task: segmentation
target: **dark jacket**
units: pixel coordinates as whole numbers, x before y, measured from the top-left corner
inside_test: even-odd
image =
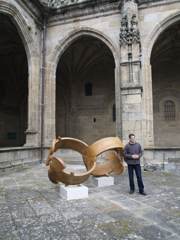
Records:
[[[130,143],[126,144],[126,145],[124,149],[124,158],[127,164],[129,165],[133,164],[132,165],[140,164],[140,158],[142,155],[142,149],[140,144],[138,143],[133,143],[135,144]],[[132,156],[134,154],[136,154],[140,156],[139,159],[133,159]]]

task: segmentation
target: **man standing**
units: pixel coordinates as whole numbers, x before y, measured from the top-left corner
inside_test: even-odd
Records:
[[[126,145],[124,149],[124,154],[125,160],[128,166],[129,181],[130,189],[130,194],[134,193],[135,189],[134,180],[134,169],[136,174],[139,191],[140,194],[142,195],[146,195],[146,193],[144,191],[144,186],[142,178],[141,173],[140,159],[142,155],[142,149],[140,144],[135,141],[135,135],[133,134],[129,134],[129,141]]]

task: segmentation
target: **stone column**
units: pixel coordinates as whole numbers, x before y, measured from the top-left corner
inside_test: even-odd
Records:
[[[152,73],[151,66],[149,62],[150,60],[148,61],[144,59],[142,67],[142,76],[144,81],[143,82],[144,91],[143,96],[144,94],[143,103],[144,114],[143,127],[144,145],[146,147],[150,147],[154,146],[154,139],[153,120],[153,105],[152,86]]]
[[[116,114],[116,135],[118,136],[122,139],[122,111],[121,107],[122,108],[121,98],[120,83],[121,85],[120,80],[120,74],[119,63],[120,62],[116,61],[117,64],[116,63],[115,72],[115,98]],[[118,64],[118,66],[116,65]]]
[[[56,67],[54,64],[54,63],[49,62],[46,64],[45,75],[45,99],[44,118],[44,146],[50,146],[52,145],[52,141],[56,136],[56,128],[55,130],[56,124]]]
[[[28,90],[28,127],[26,131],[26,142],[25,146],[39,146],[40,144],[40,94],[39,92],[40,88],[39,83],[40,85],[40,63],[39,56],[35,56],[31,58],[31,64],[29,68]]]
[[[122,132],[123,142],[126,143],[129,133],[133,133],[136,135],[137,141],[143,143],[142,134],[142,122],[143,118],[142,107],[142,93],[143,91],[141,79],[141,53],[140,36],[138,26],[138,7],[134,0],[124,0],[124,2],[121,11],[121,15],[120,42],[120,46],[121,60],[120,64],[121,76],[121,85],[122,107]]]

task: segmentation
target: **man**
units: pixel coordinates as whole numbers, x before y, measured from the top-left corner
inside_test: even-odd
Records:
[[[142,155],[142,149],[140,144],[135,141],[135,135],[133,134],[129,134],[129,143],[127,144],[126,145],[124,149],[124,154],[125,160],[128,166],[129,181],[130,189],[130,194],[134,193],[135,189],[134,180],[134,169],[136,174],[139,191],[140,194],[142,195],[146,195],[146,193],[144,191],[144,186],[142,178],[141,173],[140,159]]]

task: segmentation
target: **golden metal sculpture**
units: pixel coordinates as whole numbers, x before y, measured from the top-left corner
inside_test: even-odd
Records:
[[[54,183],[62,182],[66,185],[74,185],[79,184],[87,180],[91,173],[95,168],[96,166],[96,162],[94,161],[90,161],[90,166],[88,171],[84,173],[79,173],[79,174],[71,172],[66,171],[65,169],[65,165],[62,159],[61,159],[57,157],[53,156],[53,153],[57,151],[59,149],[69,149],[69,148],[78,152],[83,156],[88,147],[89,146],[85,143],[77,139],[71,138],[60,138],[59,136],[59,138],[53,141],[52,148],[50,149],[48,158],[45,165],[49,165],[48,176],[50,180]]]
[[[108,175],[113,172],[115,174],[120,174],[124,171],[123,158],[123,147],[122,143],[118,137],[110,137],[101,139],[89,146],[84,142],[77,139],[71,138],[62,138],[58,137],[58,138],[54,140],[51,148],[49,152],[48,158],[45,165],[49,165],[48,175],[50,180],[54,183],[62,182],[66,185],[74,185],[79,184],[87,180],[90,175],[91,174],[95,176],[101,176]],[[78,173],[69,172],[65,169],[65,165],[62,159],[58,158],[53,155],[58,149],[70,149],[74,150],[78,152],[82,155],[84,163],[88,172],[76,174]],[[103,153],[105,153],[106,157],[106,163],[96,165],[97,157]]]
[[[88,170],[90,169],[91,163],[92,160],[96,161],[96,159],[101,153],[107,152],[107,154],[106,156],[108,161],[103,164],[98,164],[95,169],[91,172],[92,175],[97,176],[109,175],[112,171],[116,174],[120,174],[122,173],[124,169],[123,160],[123,147],[122,143],[118,137],[109,137],[98,140],[87,148],[85,155],[85,163]],[[114,152],[109,152],[108,154],[108,150],[114,150]]]

